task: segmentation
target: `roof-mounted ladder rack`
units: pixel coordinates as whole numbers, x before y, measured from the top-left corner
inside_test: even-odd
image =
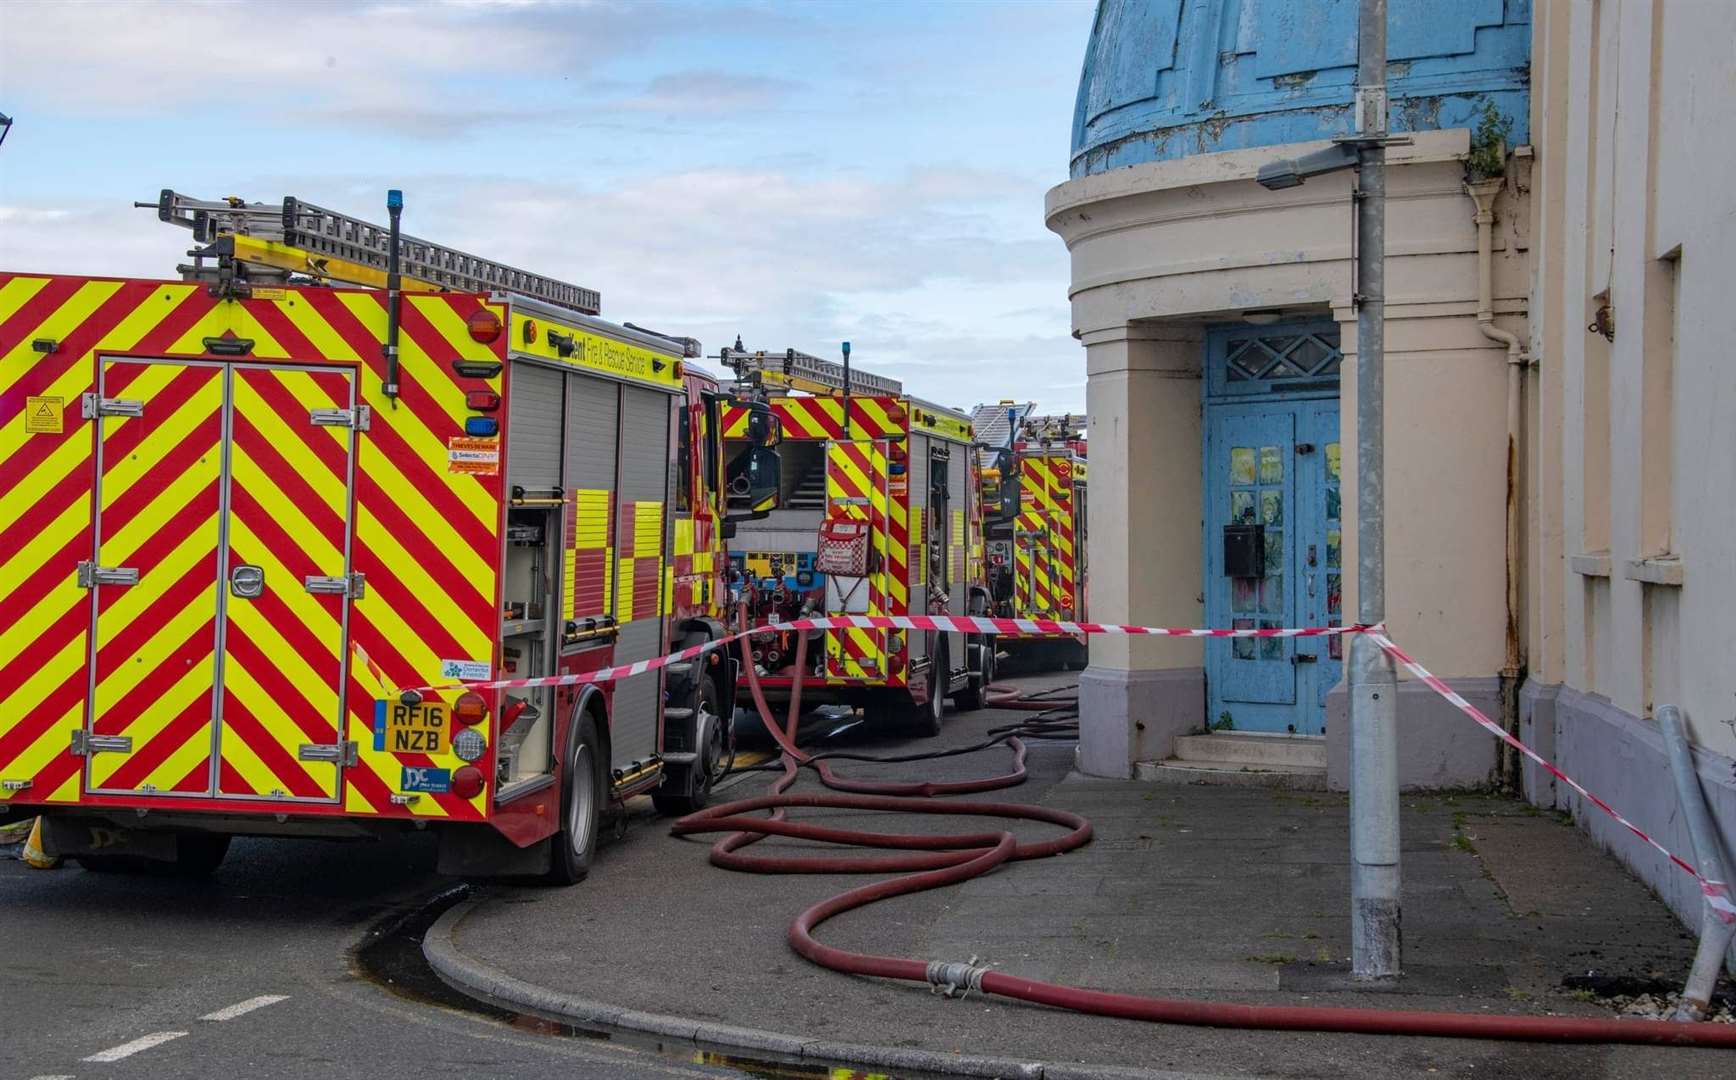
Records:
[[[769,381],[784,382],[797,389],[843,390],[845,386],[845,365],[788,348],[782,352],[750,351],[739,348],[723,348],[717,358],[743,378],[755,374],[770,376]],[[869,396],[902,396],[902,382],[852,366],[849,370],[849,388],[853,394]]]
[[[194,199],[164,188],[157,202],[134,205],[155,208],[161,220],[191,229],[197,241],[229,249],[194,253],[213,256],[230,255],[237,260],[265,265],[278,272],[292,272],[356,284],[375,285],[386,274],[390,244],[390,229],[288,196],[278,205],[245,202],[235,196],[215,201]],[[400,274],[440,290],[482,293],[513,293],[595,316],[600,313],[600,295],[594,290],[553,279],[407,235],[400,235]]]

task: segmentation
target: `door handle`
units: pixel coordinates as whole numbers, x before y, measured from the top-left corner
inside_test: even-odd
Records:
[[[264,587],[264,575],[262,567],[256,565],[243,563],[233,567],[230,576],[230,587],[232,595],[242,598],[256,598],[262,595]]]
[[[1314,654],[1297,652],[1292,655],[1291,660],[1293,665],[1318,663],[1318,656]]]

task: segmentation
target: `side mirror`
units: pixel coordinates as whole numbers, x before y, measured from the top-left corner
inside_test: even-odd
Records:
[[[775,418],[768,404],[761,400],[747,403],[748,414],[747,421],[747,438],[755,447],[766,447],[775,440]]]
[[[999,501],[999,515],[1002,520],[1011,521],[1016,519],[1020,511],[1022,478],[1020,466],[1012,452],[1008,450],[1001,450],[997,455],[997,466],[1000,470]]]
[[[728,479],[728,487],[732,500],[740,500],[751,512],[747,515],[732,515],[728,520],[748,520],[763,516],[778,506],[781,486],[781,459],[776,452],[764,446],[754,446],[731,462]]]

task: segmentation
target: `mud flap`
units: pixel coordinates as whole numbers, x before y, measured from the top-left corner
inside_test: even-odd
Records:
[[[86,821],[75,818],[48,817],[40,820],[42,827],[40,831],[41,850],[48,858],[71,858],[81,856],[122,856],[172,864],[179,857],[179,846],[176,833],[167,831],[128,830],[103,822]]]
[[[547,874],[551,866],[553,838],[546,838],[523,848],[518,847],[491,826],[454,824],[439,829],[436,872],[443,875],[475,878],[494,877],[537,877]]]

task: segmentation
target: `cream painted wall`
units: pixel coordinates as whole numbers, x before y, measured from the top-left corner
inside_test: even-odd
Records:
[[[1736,366],[1727,358],[1736,323],[1729,287],[1736,249],[1736,138],[1726,112],[1736,96],[1736,4],[1631,0],[1544,0],[1538,4],[1534,53],[1552,85],[1564,86],[1559,110],[1545,110],[1538,132],[1540,152],[1559,156],[1541,170],[1535,200],[1545,220],[1560,203],[1560,253],[1540,263],[1535,298],[1543,319],[1543,361],[1561,372],[1562,531],[1570,562],[1559,574],[1566,682],[1641,717],[1666,700],[1682,705],[1696,741],[1721,755],[1736,752],[1736,539]],[[1583,329],[1604,288],[1610,288],[1616,320],[1615,341],[1607,346]],[[1529,591],[1536,605],[1551,604],[1551,591],[1539,578]],[[1608,446],[1607,482],[1596,467],[1601,443]],[[1607,392],[1597,357],[1608,348]],[[1681,585],[1641,580],[1678,574]],[[1595,406],[1607,394],[1607,422]],[[1607,560],[1594,548],[1607,535]]]
[[[1088,436],[1092,450],[1091,497],[1088,506],[1093,620],[1142,625],[1198,625],[1203,616],[1200,591],[1200,332],[1191,327],[1137,324],[1086,335]],[[1183,639],[1107,637],[1090,638],[1090,662],[1095,666],[1128,670],[1199,667],[1203,662],[1202,642]]]

